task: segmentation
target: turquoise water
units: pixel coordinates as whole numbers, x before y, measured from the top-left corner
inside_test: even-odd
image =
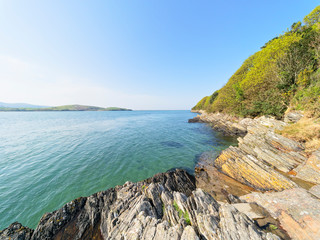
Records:
[[[183,167],[193,171],[197,158],[203,151],[217,151],[227,147],[231,143],[229,139],[221,137],[204,124],[194,123],[187,123],[188,119],[197,115],[188,111],[134,111],[130,112],[0,112],[0,231],[14,221],[18,221],[27,226],[34,228],[43,214],[61,207],[65,203],[81,196],[87,196],[96,192],[120,185],[127,181],[137,181],[150,177],[156,173],[165,171],[172,168]]]

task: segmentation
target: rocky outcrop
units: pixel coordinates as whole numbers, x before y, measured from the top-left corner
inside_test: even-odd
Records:
[[[217,131],[221,132],[225,135],[232,136],[244,136],[247,132],[246,128],[247,124],[249,124],[247,121],[242,118],[237,117],[225,114],[218,113],[212,114],[207,114],[206,112],[199,110],[201,111],[197,111],[202,115],[199,115],[188,121],[190,123],[198,122],[202,123],[206,123],[210,124],[213,129]]]
[[[264,191],[271,190],[275,190],[280,191],[285,189],[292,188],[297,185],[289,179],[284,176],[276,171],[271,167],[265,164],[259,159],[254,156],[247,153],[236,147],[229,147],[228,149],[224,150],[221,154],[215,161],[215,167],[219,170],[232,178],[237,180],[242,183],[252,187],[255,189]]]
[[[219,113],[213,114],[203,113],[197,117],[203,122],[210,122],[216,126],[222,126],[220,122],[225,120],[224,124],[228,126],[240,126],[245,129],[246,135],[238,138],[238,147],[232,146],[225,150],[215,159],[211,159],[212,165],[222,173],[241,183],[251,187],[257,190],[265,191],[272,190],[280,191],[297,187],[297,178],[310,182],[318,183],[319,169],[319,156],[315,153],[308,161],[308,156],[304,151],[304,146],[297,142],[277,134],[276,131],[281,130],[287,123],[268,117],[260,117],[255,119],[243,118],[236,118]],[[222,132],[226,132],[224,126]],[[235,134],[240,133],[238,129]],[[228,129],[234,129],[229,127]]]
[[[32,233],[33,235],[33,230],[29,228],[22,226],[23,225],[17,222],[14,222],[7,228],[1,231],[0,232],[0,239],[3,240],[27,240],[31,239]]]
[[[262,117],[254,119],[238,119],[236,124],[240,124],[246,129],[247,135],[238,138],[238,147],[232,146],[221,152],[218,157],[207,157],[205,163],[199,165],[196,175],[197,184],[205,189],[205,181],[212,183],[216,179],[222,185],[226,184],[222,191],[225,197],[220,197],[220,201],[232,203],[240,212],[244,212],[258,223],[259,227],[264,227],[267,222],[272,230],[283,228],[289,236],[278,234],[285,239],[320,239],[320,185],[312,186],[320,183],[320,150],[307,154],[302,144],[278,134],[277,131],[282,129],[287,123],[269,117]],[[209,119],[215,119],[220,114],[205,114],[197,117],[205,121]],[[301,116],[291,114],[287,116],[287,122],[293,122]],[[211,193],[215,198],[220,196],[215,188]],[[279,227],[274,223],[272,219],[279,221]],[[226,182],[227,176],[236,182],[230,181]],[[257,206],[265,211],[256,211]],[[243,185],[251,187],[251,189],[243,187]],[[216,125],[216,119],[212,123]],[[255,204],[254,206],[244,204]],[[238,190],[233,187],[238,186]]]
[[[275,218],[279,219],[281,226],[285,229],[292,239],[320,239],[320,202],[318,198],[315,198],[313,194],[302,188],[295,188],[278,192],[260,193],[256,192],[240,197],[242,201],[256,203],[263,207]]]
[[[150,179],[136,183],[128,182],[123,185],[86,197],[79,198],[67,204],[58,210],[44,215],[34,231],[23,227],[17,223],[11,225],[0,234],[0,239],[47,239],[165,239],[225,239],[262,240],[281,239],[276,235],[262,231],[254,221],[231,204],[220,205],[211,195],[196,187],[194,183],[194,178],[181,169],[176,171],[157,175]]]

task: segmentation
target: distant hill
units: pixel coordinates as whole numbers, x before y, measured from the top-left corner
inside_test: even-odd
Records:
[[[0,102],[0,108],[47,108],[51,106],[31,105],[33,104],[21,103],[8,103]]]
[[[105,108],[93,106],[77,105],[67,105],[52,107],[37,107],[39,108],[31,107],[2,107],[0,104],[0,111],[133,111],[130,109],[114,107],[111,107]],[[30,105],[33,106],[35,105]]]

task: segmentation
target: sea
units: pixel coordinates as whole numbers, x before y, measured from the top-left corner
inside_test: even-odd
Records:
[[[61,207],[66,203],[81,196],[88,196],[96,192],[123,184],[127,181],[139,181],[153,176],[154,174],[176,168],[184,168],[192,174],[196,163],[201,153],[209,151],[217,154],[222,150],[234,143],[234,139],[225,137],[214,131],[207,124],[195,123],[188,123],[188,119],[192,118],[197,115],[188,111],[110,111],[108,112],[0,112],[0,230],[15,221],[34,229],[44,213],[53,211]]]

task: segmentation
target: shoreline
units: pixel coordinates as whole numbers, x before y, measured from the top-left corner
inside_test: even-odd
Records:
[[[283,128],[287,123],[272,118],[262,117],[254,119],[238,118],[222,114],[209,114],[201,112],[191,122],[209,123],[213,129],[227,135],[239,136],[238,147],[230,146],[217,157],[203,155],[195,168],[195,177],[189,175],[185,170],[177,169],[173,171],[158,174],[148,179],[135,183],[128,182],[123,185],[74,200],[54,212],[44,214],[35,230],[27,228],[16,222],[0,232],[0,239],[54,239],[117,239],[123,237],[130,239],[195,239],[202,237],[209,239],[222,239],[237,233],[240,239],[303,239],[306,234],[311,239],[318,239],[320,232],[312,228],[313,225],[320,226],[320,206],[320,182],[316,179],[305,179],[313,165],[308,163],[309,159],[320,162],[320,153],[305,154],[303,145],[275,133],[275,130]],[[286,198],[300,195],[304,197],[291,201]],[[300,224],[307,219],[310,226]],[[281,202],[281,204],[267,204],[271,201]],[[248,228],[255,229],[254,233],[249,232]]]

